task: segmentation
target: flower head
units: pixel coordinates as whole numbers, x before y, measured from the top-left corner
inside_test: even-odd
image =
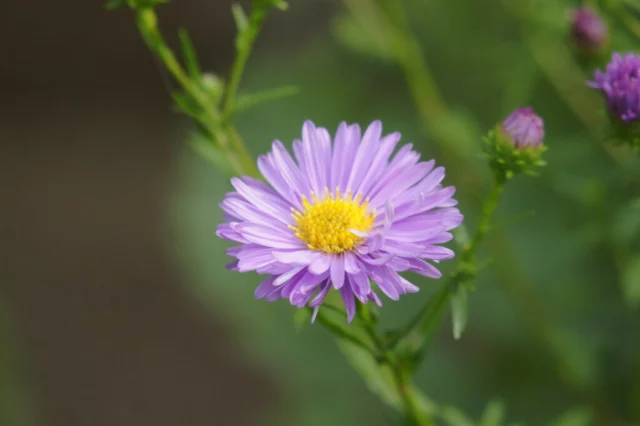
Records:
[[[584,52],[596,52],[606,45],[608,38],[608,30],[605,22],[598,14],[595,10],[587,6],[584,6],[574,10],[571,28],[571,35],[576,46]]]
[[[420,155],[407,144],[391,156],[400,139],[400,133],[383,135],[380,121],[373,122],[362,135],[359,125],[341,124],[333,139],[327,130],[308,121],[303,125],[302,139],[293,142],[294,158],[278,140],[273,143],[272,151],[258,159],[258,167],[268,184],[247,177],[231,179],[235,192],[228,193],[221,204],[228,221],[218,226],[217,235],[240,244],[226,252],[237,259],[229,268],[242,272],[253,271],[270,276],[256,288],[255,297],[272,301],[286,297],[298,308],[309,306],[318,309],[331,289],[340,291],[350,322],[355,315],[356,301],[381,303],[377,290],[394,300],[404,294],[419,291],[418,287],[399,275],[402,271],[411,271],[432,278],[439,278],[442,274],[430,263],[454,257],[452,250],[439,245],[453,239],[449,231],[461,224],[463,217],[455,207],[454,187],[443,187],[444,168],[434,168],[434,161],[420,162]]]
[[[522,173],[534,176],[538,174],[537,170],[546,164],[541,157],[547,149],[543,144],[544,134],[544,123],[541,117],[536,114],[531,107],[524,107],[515,110],[501,123],[499,123],[492,129],[484,140],[486,144],[485,152],[496,179],[500,181],[505,181],[510,179],[514,176]]]
[[[507,136],[509,141],[517,148],[533,147],[537,147],[541,145],[544,138],[544,123],[541,117],[536,114],[531,107],[524,107],[515,110],[506,118],[502,124],[502,131]]]
[[[634,122],[640,121],[640,55],[635,55],[631,52],[622,57],[619,53],[613,53],[611,62],[607,65],[605,73],[599,70],[595,71],[594,81],[587,83],[591,87],[601,90],[606,97],[608,110],[611,116],[626,123]]]

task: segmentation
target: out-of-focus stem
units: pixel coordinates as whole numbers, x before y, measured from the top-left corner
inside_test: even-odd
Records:
[[[401,0],[379,0],[386,7],[382,7],[374,0],[343,0],[352,16],[373,37],[379,38],[378,43],[389,43],[389,51],[394,55],[394,59],[403,72],[419,114],[426,133],[431,134],[440,127],[440,121],[448,112],[446,104],[439,90],[421,47],[416,37],[411,32]],[[440,138],[436,138],[444,154],[451,150],[450,144]]]
[[[182,88],[198,105],[204,113],[201,123],[206,129],[208,134],[213,135],[219,147],[225,154],[234,172],[241,175],[259,176],[253,159],[247,150],[245,144],[230,120],[223,118],[217,109],[199,88],[199,82],[194,81],[185,71],[170,48],[166,44],[157,24],[157,17],[153,8],[143,8],[136,11],[137,26],[145,42],[152,52],[156,55]]]
[[[222,113],[224,118],[229,119],[233,112],[240,82],[244,72],[245,67],[263,23],[266,17],[267,13],[266,9],[253,7],[251,13],[249,21],[246,28],[239,28],[238,38],[236,42],[236,56],[233,63],[230,78],[226,90],[225,98],[222,107]]]
[[[616,16],[622,23],[627,29],[630,32],[637,38],[640,40],[640,20],[636,19],[629,12],[624,10],[623,8],[619,6],[617,11]]]

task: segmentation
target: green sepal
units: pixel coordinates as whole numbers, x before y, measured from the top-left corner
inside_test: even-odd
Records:
[[[608,137],[615,145],[626,145],[631,147],[636,152],[640,153],[640,121],[635,121],[630,123],[624,122],[611,116],[607,131]]]
[[[484,139],[486,144],[485,155],[489,160],[490,166],[499,180],[505,181],[510,179],[517,174],[525,174],[533,176],[539,175],[537,169],[546,165],[546,162],[542,159],[542,155],[548,148],[542,144],[534,147],[525,147],[519,148],[514,145],[508,136],[503,131],[499,123]]]

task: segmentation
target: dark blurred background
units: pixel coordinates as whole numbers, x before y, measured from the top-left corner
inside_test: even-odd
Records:
[[[150,425],[259,424],[260,413],[271,404],[282,404],[281,397],[271,377],[250,362],[250,356],[240,351],[229,327],[214,313],[206,313],[194,306],[166,246],[166,207],[172,172],[184,137],[180,118],[171,110],[161,73],[138,35],[130,12],[124,9],[109,14],[99,1],[30,1],[5,3],[0,18],[1,83],[0,122],[2,148],[0,167],[2,195],[0,261],[2,337],[0,360],[14,362],[1,377],[14,382],[2,390],[7,394],[0,409],[0,425],[20,425],[24,413],[34,425]],[[234,30],[229,1],[183,1],[164,7],[160,14],[170,33],[179,25],[188,27],[203,54],[206,66],[225,71],[232,56]],[[309,10],[299,10],[299,19],[310,20]]]
[[[6,3],[0,15],[0,189],[0,425],[20,426],[219,425],[390,425],[384,410],[342,358],[327,332],[316,326],[295,330],[292,307],[252,299],[258,277],[225,272],[224,243],[217,241],[213,230],[222,217],[216,205],[228,187],[227,180],[187,147],[188,122],[173,111],[167,89],[172,83],[141,41],[129,10],[105,11],[99,1],[27,1]],[[462,133],[478,136],[516,107],[531,103],[547,122],[550,167],[543,179],[515,181],[499,212],[501,233],[488,241],[495,267],[485,271],[471,300],[470,327],[461,341],[454,342],[447,324],[418,381],[438,403],[457,406],[474,418],[494,396],[508,403],[508,420],[545,425],[566,411],[584,419],[602,403],[625,418],[640,406],[640,393],[634,394],[633,370],[639,368],[637,316],[624,301],[618,284],[621,274],[609,244],[610,220],[594,214],[593,202],[600,206],[604,187],[613,217],[627,213],[628,201],[638,196],[638,162],[620,164],[603,150],[549,76],[517,20],[500,1],[453,0],[405,1],[445,98],[467,118]],[[357,49],[342,20],[339,1],[295,1],[287,12],[272,12],[259,39],[242,87],[247,91],[294,83],[302,89],[300,95],[257,107],[239,118],[238,127],[254,153],[264,152],[275,137],[287,143],[298,135],[304,118],[334,130],[341,119],[362,124],[381,117],[388,131],[399,130],[428,157],[438,156],[438,143],[425,138],[401,72],[391,64]],[[162,28],[174,46],[177,27],[188,28],[205,68],[225,75],[233,57],[234,27],[228,0],[177,0],[158,9]],[[483,163],[477,146],[468,158],[477,172],[446,163],[468,222],[472,226],[488,174],[477,174]],[[384,307],[383,323],[396,324],[419,306],[435,286],[425,279],[420,296]],[[550,41],[565,44],[566,9],[577,2],[553,2],[551,22],[541,24]],[[637,46],[623,30],[616,36],[622,46]],[[637,228],[620,230],[629,243]],[[573,91],[583,91],[583,80],[573,79]]]

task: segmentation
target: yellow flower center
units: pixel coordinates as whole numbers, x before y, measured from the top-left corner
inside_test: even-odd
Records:
[[[362,203],[360,194],[354,198],[348,193],[346,199],[341,198],[339,190],[337,190],[335,197],[327,191],[322,201],[314,194],[312,203],[303,197],[302,202],[304,208],[301,212],[293,209],[293,217],[296,222],[296,226],[290,226],[298,238],[307,244],[310,249],[337,254],[352,250],[364,240],[350,230],[365,232],[369,230],[373,224],[374,218],[374,213],[367,213],[368,199]]]

